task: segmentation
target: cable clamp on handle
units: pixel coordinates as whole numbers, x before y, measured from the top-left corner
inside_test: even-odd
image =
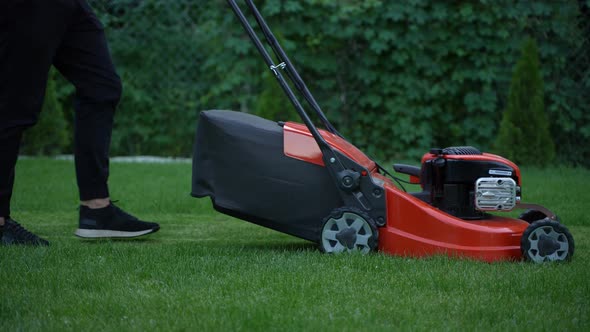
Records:
[[[286,65],[285,62],[283,62],[279,64],[275,66],[276,65],[271,65],[270,68],[277,77],[278,75],[277,69],[285,69]]]

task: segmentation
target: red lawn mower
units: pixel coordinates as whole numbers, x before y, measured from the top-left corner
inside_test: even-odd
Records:
[[[252,0],[245,0],[278,60],[274,62],[235,1],[227,1],[295,108],[304,123],[274,122],[246,113],[216,110],[200,112],[194,147],[192,193],[196,197],[210,197],[214,207],[219,212],[317,243],[322,251],[329,253],[356,251],[366,253],[377,250],[394,255],[416,257],[443,255],[472,258],[486,261],[519,260],[523,259],[537,262],[570,260],[574,252],[573,236],[553,212],[541,206],[521,202],[521,172],[516,164],[499,156],[481,152],[473,147],[453,147],[431,150],[423,156],[421,167],[399,164],[394,164],[394,171],[409,176],[409,183],[420,184],[421,192],[406,192],[399,178],[394,176],[342,137],[329,121],[270,30]],[[284,71],[312,109],[325,129],[317,129],[283,76]],[[489,212],[510,211],[514,209],[527,209],[517,219],[494,215]]]

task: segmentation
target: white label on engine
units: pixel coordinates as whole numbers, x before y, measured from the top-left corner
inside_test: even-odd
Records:
[[[489,170],[489,174],[492,175],[512,176],[512,172],[510,171],[495,170],[491,169],[493,170]]]

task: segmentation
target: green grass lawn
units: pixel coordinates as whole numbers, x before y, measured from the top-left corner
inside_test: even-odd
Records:
[[[586,209],[590,200],[590,171],[570,168],[523,169],[524,200],[546,205],[557,212],[573,234],[576,242],[576,251],[572,262],[563,264],[489,263],[446,258],[412,259],[375,254],[365,255],[323,255],[311,243],[216,213],[208,200],[190,198],[191,165],[187,164],[111,164],[111,195],[119,205],[142,218],[159,222],[163,229],[143,240],[117,241],[83,241],[72,235],[77,226],[77,194],[73,162],[42,159],[19,160],[12,215],[29,229],[51,240],[48,248],[0,247],[0,331],[33,330],[107,330],[311,330],[321,331],[392,330],[469,330],[590,331],[590,223]]]

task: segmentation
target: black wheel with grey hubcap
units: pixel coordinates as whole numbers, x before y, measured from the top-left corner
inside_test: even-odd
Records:
[[[537,263],[556,261],[570,261],[574,253],[574,240],[571,234],[567,228],[558,222],[546,218],[534,222],[529,225],[523,234],[521,240],[521,250],[525,259]]]
[[[358,251],[364,254],[376,250],[378,241],[378,231],[375,223],[373,219],[365,213],[358,209],[350,207],[335,208],[328,217],[327,216],[324,220],[319,242],[320,249],[327,253],[336,253]]]

